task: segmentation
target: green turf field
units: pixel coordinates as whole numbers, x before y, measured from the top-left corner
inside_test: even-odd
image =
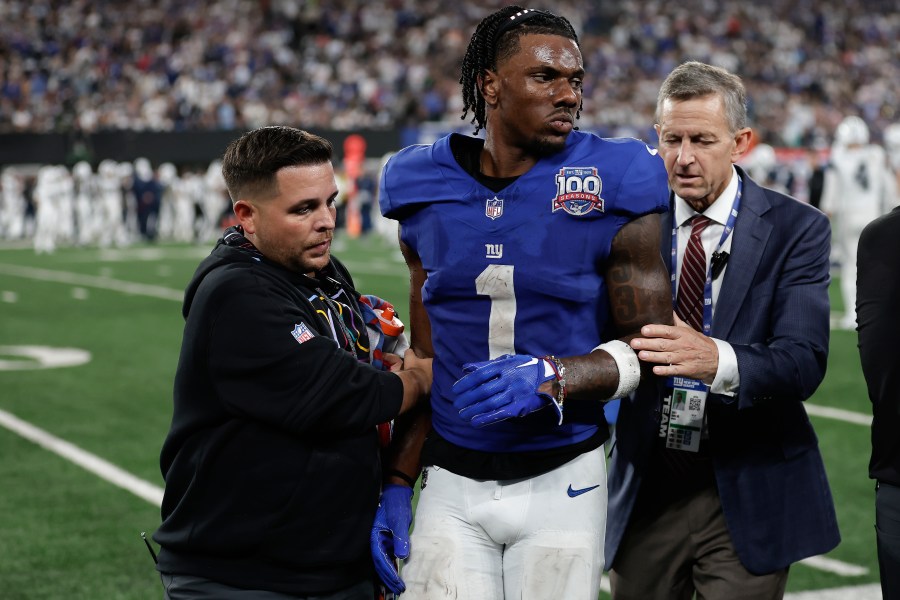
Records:
[[[42,441],[47,446],[67,442],[59,452],[76,458],[68,459],[10,430],[10,424],[0,428],[0,597],[8,599],[57,598],[77,599],[158,598],[163,594],[150,557],[138,534],[153,531],[160,521],[153,490],[163,487],[156,459],[171,416],[171,390],[182,330],[180,299],[183,288],[208,247],[162,245],[119,250],[65,249],[41,257],[24,248],[0,248],[0,367],[0,415],[6,422],[31,424],[54,437]],[[800,564],[791,569],[789,592],[870,584],[878,580],[874,536],[873,486],[868,478],[869,426],[813,413],[835,498],[844,542],[825,558],[841,561],[827,570]],[[405,314],[408,279],[395,245],[374,237],[352,240],[340,237],[334,252],[347,263],[360,290],[391,300]],[[809,404],[853,411],[863,417],[871,413],[861,375],[854,332],[834,331],[826,380]],[[78,448],[111,463],[117,481],[123,472],[151,484],[143,497],[115,485],[77,464]],[[90,361],[74,366],[38,369],[39,360],[9,346],[76,348],[90,353]]]

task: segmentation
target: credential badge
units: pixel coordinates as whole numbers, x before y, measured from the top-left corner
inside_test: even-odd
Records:
[[[594,210],[604,212],[604,201],[600,196],[602,188],[602,182],[595,167],[563,167],[556,176],[557,193],[552,202],[552,212],[562,209],[567,213],[574,216],[583,216]]]
[[[486,200],[485,215],[493,220],[503,215],[503,200],[495,196],[495,197]]]

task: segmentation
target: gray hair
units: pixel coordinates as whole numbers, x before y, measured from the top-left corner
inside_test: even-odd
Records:
[[[740,77],[722,68],[695,61],[689,61],[678,66],[667,76],[659,91],[655,119],[659,123],[663,105],[666,100],[676,100],[681,101],[716,94],[723,98],[726,120],[729,128],[733,134],[748,125],[745,89]]]

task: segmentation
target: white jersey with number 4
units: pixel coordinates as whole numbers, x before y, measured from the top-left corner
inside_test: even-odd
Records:
[[[858,147],[835,147],[832,152],[829,168],[827,169],[821,209],[833,218],[833,229],[835,237],[839,239],[857,239],[865,225],[888,211],[895,202],[890,181],[891,174],[887,162],[885,151],[879,146],[870,144]]]

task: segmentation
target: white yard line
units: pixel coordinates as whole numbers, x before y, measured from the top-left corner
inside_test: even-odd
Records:
[[[849,599],[856,600],[882,600],[882,593],[879,583],[864,585],[789,593],[784,596],[784,600],[845,600]]]
[[[163,494],[162,488],[139,478],[103,459],[41,429],[4,410],[0,410],[0,425],[11,431],[77,465],[107,481],[137,496],[158,507],[162,505]]]
[[[810,557],[799,562],[812,568],[844,576],[852,577],[865,575],[870,572],[867,568],[819,555]]]
[[[157,506],[162,505],[163,489],[135,476],[107,461],[43,430],[5,411],[0,410],[0,425],[13,432],[68,460],[107,481]],[[108,278],[5,264],[0,264],[0,274],[16,276],[32,279],[106,289],[134,295],[147,296],[182,302],[183,298],[183,291],[158,286],[126,282]]]
[[[105,480],[138,496],[157,506],[161,505],[163,494],[162,488],[140,479],[104,460],[40,429],[0,409],[0,425],[84,468]],[[183,301],[183,291],[152,285],[127,282],[108,278],[5,264],[0,264],[0,273],[44,281],[49,281],[112,290],[134,295],[141,295],[176,301]],[[836,600],[852,597],[856,600],[881,600],[880,585],[870,585],[795,593],[784,596],[788,600]],[[809,415],[839,420],[855,424],[871,426],[872,417],[866,414],[807,403],[805,407]],[[845,576],[857,576],[869,573],[866,568],[817,555],[800,562],[807,566]],[[352,264],[354,272],[384,273],[394,268],[379,263],[368,268],[358,264]],[[609,594],[608,576],[604,576],[601,582],[601,589]]]
[[[157,506],[161,506],[163,495],[162,488],[135,476],[107,461],[43,430],[5,411],[0,410],[0,425],[111,483]],[[136,295],[153,297],[181,302],[183,298],[183,291],[158,286],[128,282],[108,278],[5,264],[0,264],[0,274],[16,276],[32,279],[106,289]]]
[[[850,423],[867,426],[871,426],[872,422],[872,416],[862,413],[836,408],[817,405],[808,402],[804,403],[808,414],[810,415],[844,421]]]
[[[854,600],[882,600],[882,593],[879,583],[862,585],[789,593],[784,596],[784,600],[846,600],[850,597]],[[827,562],[840,563],[820,556],[806,559],[800,563],[817,568],[823,568],[812,564]],[[868,573],[866,569],[845,563],[840,565],[847,567],[850,572],[837,574],[852,576]],[[604,573],[601,580],[600,589],[607,594],[611,593],[608,573]],[[838,572],[828,568],[824,568],[829,571]]]
[[[160,286],[122,281],[106,277],[85,275],[62,271],[58,271],[5,264],[0,264],[0,274],[4,274],[37,280],[69,284],[111,290],[133,295],[140,295],[181,302],[184,297],[184,291]]]
[[[130,282],[114,279],[109,277],[85,275],[64,271],[59,271],[0,263],[0,274],[15,276],[42,281],[53,282],[111,290],[133,295],[140,295],[182,302],[184,297],[184,290],[173,289],[155,285]],[[380,276],[393,275],[404,278],[408,277],[408,273],[404,267],[399,268],[382,261],[368,264],[346,263],[352,273],[362,275],[376,275]]]

